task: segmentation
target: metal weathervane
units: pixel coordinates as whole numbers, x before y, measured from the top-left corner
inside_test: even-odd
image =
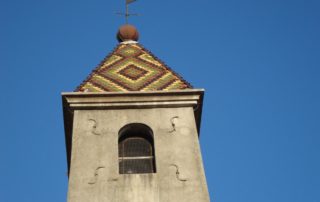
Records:
[[[124,13],[119,12],[117,13],[118,15],[125,16],[126,24],[128,24],[128,20],[130,16],[137,16],[140,14],[134,13],[129,13],[129,4],[130,4],[138,0],[125,0],[126,8],[126,12]]]

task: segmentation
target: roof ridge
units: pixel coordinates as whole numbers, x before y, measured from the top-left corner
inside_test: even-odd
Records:
[[[88,82],[95,72],[97,72],[98,69],[111,57],[122,44],[120,43],[114,47],[112,51],[107,54],[104,58],[91,72],[86,78],[86,79],[82,81],[80,85],[73,91],[75,92],[80,91],[80,89],[84,86],[86,82]]]

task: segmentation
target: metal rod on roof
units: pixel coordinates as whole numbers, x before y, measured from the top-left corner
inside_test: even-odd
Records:
[[[139,14],[134,13],[130,13],[129,10],[129,4],[134,2],[138,0],[125,0],[125,4],[126,8],[125,9],[125,13],[117,12],[116,14],[120,15],[125,17],[125,21],[127,25],[128,23],[130,15],[131,16],[139,16]]]

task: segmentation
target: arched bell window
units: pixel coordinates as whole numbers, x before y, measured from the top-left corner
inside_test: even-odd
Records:
[[[132,174],[151,173],[155,173],[156,169],[155,168],[155,160],[154,149],[153,134],[151,129],[147,126],[143,124],[137,123],[132,123],[134,124],[129,124],[123,127],[119,132],[119,145],[118,143],[119,151],[119,174]]]

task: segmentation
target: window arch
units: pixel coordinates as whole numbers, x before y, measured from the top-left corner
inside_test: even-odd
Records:
[[[139,123],[134,123],[124,126],[119,132],[118,152],[119,158],[119,174],[128,174],[155,173],[156,169],[155,168],[153,133],[151,129],[147,126],[143,124]]]

